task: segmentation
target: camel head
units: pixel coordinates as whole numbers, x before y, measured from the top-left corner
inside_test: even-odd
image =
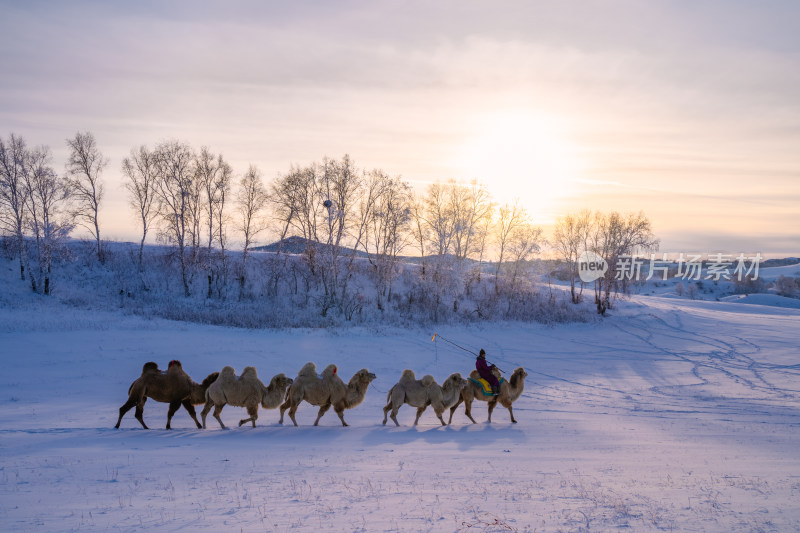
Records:
[[[467,387],[469,383],[466,379],[463,379],[460,373],[454,373],[449,376],[445,382],[445,387],[449,383],[456,388],[456,390],[460,391]]]
[[[355,383],[367,384],[367,385],[377,378],[375,374],[370,372],[365,368],[363,368],[356,373],[350,380],[350,384],[357,384]]]
[[[526,371],[525,371],[523,367],[517,367],[512,374],[510,381],[524,380],[528,375]]]
[[[293,379],[288,377],[285,374],[281,373],[272,378],[271,383],[272,386],[280,388],[284,388],[290,386],[294,381]]]

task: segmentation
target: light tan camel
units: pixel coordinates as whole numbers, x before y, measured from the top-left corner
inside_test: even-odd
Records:
[[[488,421],[491,422],[491,416],[495,407],[498,402],[509,410],[512,423],[517,423],[513,415],[512,404],[519,398],[523,391],[524,387],[524,380],[527,374],[523,368],[519,366],[512,374],[509,380],[501,384],[499,395],[494,396],[484,394],[481,386],[471,381],[468,381],[468,386],[461,391],[461,395],[457,403],[450,408],[450,415],[449,422],[452,422],[452,418],[455,411],[462,401],[464,402],[466,416],[474,423],[476,423],[471,414],[472,401],[476,400],[488,402]],[[473,370],[470,374],[470,378],[477,379],[480,377],[477,371]],[[499,370],[495,368],[493,371],[498,378],[501,378]]]
[[[136,406],[135,417],[140,422],[144,429],[149,429],[143,419],[143,408],[148,397],[160,402],[169,403],[168,415],[166,429],[171,429],[171,420],[175,412],[183,405],[195,422],[198,428],[202,427],[196,416],[194,405],[202,404],[205,400],[205,393],[207,389],[217,378],[220,373],[216,372],[211,374],[200,384],[193,381],[183,370],[180,361],[174,360],[169,363],[168,370],[164,373],[160,372],[156,363],[150,361],[144,365],[141,376],[129,386],[129,397],[127,401],[119,410],[119,418],[115,428],[119,428],[123,417],[132,407]]]
[[[252,426],[256,427],[259,404],[266,409],[273,409],[279,407],[287,388],[293,381],[282,373],[273,377],[268,387],[258,378],[256,369],[250,366],[246,367],[238,378],[232,367],[226,366],[221,371],[219,377],[206,391],[206,403],[201,413],[203,428],[206,428],[206,418],[210,410],[214,407],[213,415],[223,429],[227,429],[220,417],[223,408],[226,404],[238,407],[245,407],[250,417],[239,421],[239,426],[252,421]]]
[[[439,386],[431,375],[426,375],[420,380],[416,380],[413,370],[405,369],[402,374],[399,382],[392,387],[387,395],[387,404],[383,409],[384,415],[383,424],[387,424],[387,415],[391,409],[391,418],[398,427],[399,425],[396,416],[400,407],[406,403],[417,408],[417,414],[414,424],[416,426],[422,414],[426,409],[428,405],[432,406],[442,425],[446,425],[442,416],[443,412],[457,402],[463,389],[467,386],[467,380],[463,379],[460,373],[454,373],[446,379],[443,386]]]
[[[300,404],[304,400],[313,405],[320,407],[314,426],[318,425],[319,421],[328,409],[332,406],[339,417],[343,426],[348,426],[343,417],[343,411],[357,406],[363,401],[369,384],[377,376],[366,369],[359,370],[346,385],[337,374],[337,366],[332,364],[327,366],[323,371],[321,377],[317,375],[315,363],[307,363],[300,371],[297,377],[287,391],[286,400],[280,407],[281,417],[279,422],[283,423],[284,412],[288,409],[291,420],[297,426],[295,414]]]

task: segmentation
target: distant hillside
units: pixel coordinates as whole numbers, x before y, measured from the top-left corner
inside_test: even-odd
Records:
[[[301,254],[305,252],[309,244],[313,242],[305,238],[297,236],[292,236],[285,239],[267,245],[252,248],[252,251],[276,253],[280,251],[284,253],[295,254]],[[344,254],[349,255],[353,253],[360,257],[367,257],[366,253],[346,247],[339,247],[340,254]],[[319,246],[323,245],[319,243],[313,243]]]
[[[264,246],[255,247],[250,250],[260,252],[277,253],[280,249],[283,253],[296,254],[300,254],[304,253],[309,244],[313,241],[297,236],[293,236]],[[354,253],[359,257],[368,257],[368,254],[360,250],[354,250],[348,247],[339,247],[341,255],[349,255]],[[422,259],[418,256],[404,256],[400,255],[399,259],[404,262],[413,263],[420,263]],[[472,264],[476,261],[469,258],[466,260]],[[324,244],[316,243],[319,246],[325,246]],[[485,264],[492,264],[488,261],[484,261]],[[425,256],[432,258],[437,256]]]

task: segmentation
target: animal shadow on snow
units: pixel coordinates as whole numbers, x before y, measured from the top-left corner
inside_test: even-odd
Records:
[[[480,423],[461,426],[435,426],[431,427],[417,426],[402,426],[398,428],[388,428],[384,426],[371,430],[362,438],[365,445],[407,444],[419,441],[430,444],[456,443],[460,450],[468,450],[476,447],[480,447],[500,441],[511,441],[517,443],[525,442],[526,438],[524,430],[517,425],[502,426],[498,424]]]

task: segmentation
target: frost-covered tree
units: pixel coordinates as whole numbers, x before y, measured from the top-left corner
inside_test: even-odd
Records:
[[[141,223],[142,233],[138,256],[138,266],[141,273],[143,266],[143,254],[145,241],[151,226],[158,214],[157,206],[155,203],[157,188],[158,173],[157,154],[143,145],[138,148],[132,149],[129,157],[124,158],[122,164],[122,172],[126,179],[124,185],[128,192],[129,205],[134,209]]]
[[[227,216],[225,210],[226,200],[230,191],[233,172],[231,166],[223,159],[222,155],[215,155],[206,147],[202,147],[196,157],[194,173],[194,178],[201,192],[200,200],[202,216],[198,213],[198,221],[202,217],[207,233],[207,247],[206,260],[209,268],[208,281],[208,297],[212,295],[213,284],[216,280],[220,293],[224,287],[227,274],[227,260],[225,247],[227,242],[226,226]],[[216,241],[220,249],[218,254],[213,253],[213,245]]]
[[[94,135],[90,132],[78,132],[74,137],[66,140],[69,152],[66,168],[70,193],[73,205],[73,211],[72,215],[76,223],[89,230],[96,242],[96,252],[98,260],[104,261],[100,235],[99,212],[104,193],[104,187],[101,177],[102,172],[108,163],[107,159],[103,156],[98,147]]]
[[[587,249],[589,237],[592,226],[592,217],[591,212],[585,210],[577,214],[568,214],[557,219],[553,233],[552,244],[557,254],[558,258],[565,262],[569,272],[571,301],[578,304],[582,299],[583,283],[581,283],[580,292],[576,292],[576,280],[578,276],[578,258]]]
[[[27,222],[27,212],[26,203],[28,197],[25,178],[27,170],[28,152],[24,139],[12,133],[6,141],[0,136],[0,228],[14,236],[16,245],[16,252],[18,256],[21,280],[25,281],[24,233]]]
[[[193,167],[194,155],[192,149],[186,144],[179,141],[167,141],[159,145],[155,151],[155,160],[157,177],[156,184],[158,212],[163,223],[163,234],[167,241],[173,243],[176,248],[181,270],[181,276],[185,297],[190,295],[188,270],[189,266],[186,251],[187,244],[193,244],[191,240],[187,243],[187,239],[192,237],[194,199],[196,186],[193,182]]]
[[[633,254],[637,251],[648,251],[657,249],[659,241],[653,234],[650,221],[642,212],[625,215],[615,212],[605,214],[597,212],[593,218],[589,239],[590,249],[605,259],[609,266],[604,276],[595,281],[595,301],[598,313],[604,314],[606,310],[612,307],[612,292],[614,297],[626,289],[626,280],[616,280],[616,265],[620,257]]]
[[[35,238],[36,260],[38,268],[38,278],[31,274],[31,286],[34,291],[40,290],[45,295],[51,294],[51,274],[54,255],[63,244],[73,227],[70,216],[66,212],[66,204],[71,190],[69,182],[55,172],[51,165],[52,157],[48,147],[37,147],[29,152],[25,180],[28,199],[26,204],[29,214],[29,223],[32,233]]]
[[[241,180],[237,196],[237,206],[240,217],[240,230],[244,239],[242,258],[242,272],[240,278],[240,298],[242,297],[246,281],[248,253],[257,235],[266,229],[266,222],[263,216],[263,211],[269,199],[268,192],[264,184],[259,170],[255,165],[251,165]]]
[[[383,299],[391,300],[392,294],[392,282],[396,273],[399,255],[407,243],[407,229],[411,216],[412,195],[410,186],[398,177],[394,178],[379,170],[373,170],[368,177],[368,191],[367,198],[372,198],[371,211],[367,213],[367,201],[362,207],[362,220],[366,219],[366,229],[363,241],[363,246],[371,266],[376,290],[376,297],[378,308],[383,309]]]

